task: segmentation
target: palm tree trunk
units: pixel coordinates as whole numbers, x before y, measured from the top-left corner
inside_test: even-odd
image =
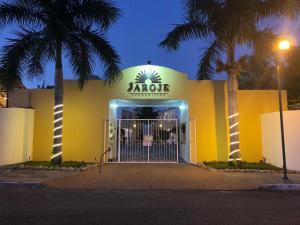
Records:
[[[227,50],[228,60],[227,65],[228,63],[228,68],[227,72],[228,78],[228,100],[229,124],[230,146],[230,150],[229,161],[233,161],[235,160],[240,161],[241,159],[240,155],[239,142],[239,116],[237,98],[238,82],[237,78],[238,72],[236,66],[235,58],[234,53],[235,49],[234,45],[230,45]]]
[[[62,160],[62,139],[63,117],[63,79],[62,58],[62,54],[61,45],[59,45],[56,50],[55,74],[55,86],[54,93],[55,97],[54,102],[54,119],[53,124],[54,122],[53,137],[53,154],[51,158],[51,163],[55,165],[61,164]]]

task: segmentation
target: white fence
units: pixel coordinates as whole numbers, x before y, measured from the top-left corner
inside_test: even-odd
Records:
[[[32,160],[33,131],[34,119],[34,109],[10,108],[2,108],[0,111],[0,165],[14,164],[30,160]]]
[[[279,112],[269,113],[261,115],[262,133],[262,139],[263,157],[267,160],[265,161],[281,168],[283,164],[282,159],[281,137],[280,128]],[[300,140],[299,136],[300,132],[300,110],[294,111],[287,111],[283,112],[284,120],[285,144],[286,150],[286,154],[287,168],[291,170],[296,170],[300,171]]]

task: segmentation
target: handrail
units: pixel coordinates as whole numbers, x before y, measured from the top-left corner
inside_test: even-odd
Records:
[[[100,160],[99,169],[99,173],[101,173],[102,166],[103,162],[104,155],[110,152],[111,151],[111,147],[109,148],[100,155]]]

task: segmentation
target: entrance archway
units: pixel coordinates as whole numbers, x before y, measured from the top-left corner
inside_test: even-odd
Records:
[[[109,130],[114,132],[110,136],[112,148],[107,161],[112,162],[125,163],[138,162],[149,163],[153,162],[174,163],[188,161],[189,157],[189,147],[187,142],[188,138],[188,111],[187,103],[182,100],[111,100],[110,107]],[[157,114],[151,117],[151,110]]]

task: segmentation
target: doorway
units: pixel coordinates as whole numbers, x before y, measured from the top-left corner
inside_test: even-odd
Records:
[[[178,119],[119,119],[118,122],[118,133],[117,137],[118,141],[118,152],[117,154],[118,158],[118,162],[167,162],[169,163],[174,162],[178,162]]]
[[[187,110],[187,105],[184,101],[178,100],[166,100],[162,101],[154,100],[113,100],[110,104],[110,109],[109,130],[114,132],[110,136],[112,149],[107,162],[128,163],[134,162],[149,163],[173,163],[189,161],[188,143],[186,143],[188,132],[187,125],[188,127]]]

